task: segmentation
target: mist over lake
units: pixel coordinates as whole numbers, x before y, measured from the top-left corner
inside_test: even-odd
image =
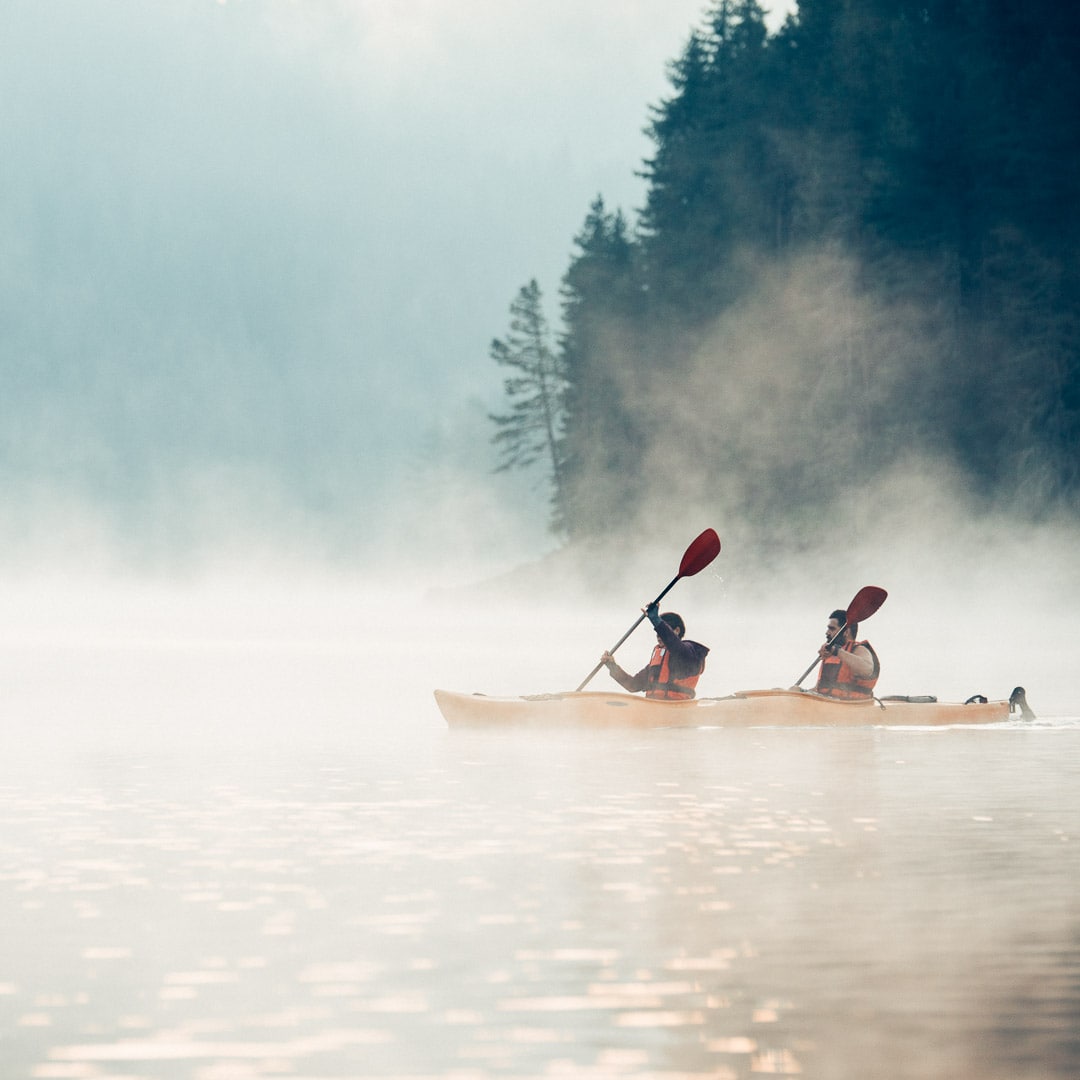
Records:
[[[1001,197],[1017,218],[978,217],[980,242],[960,252],[937,226],[941,175],[910,187],[938,111],[875,110],[858,130],[885,133],[863,158],[842,133],[758,123],[702,187],[726,198],[683,201],[738,227],[712,232],[697,217],[640,247],[651,119],[680,100],[671,65],[726,25],[696,3],[391,3],[269,0],[9,0],[0,41],[0,368],[0,923],[0,1059],[4,1080],[743,1079],[767,1074],[829,1080],[1066,1080],[1080,1074],[1080,925],[1075,896],[1080,810],[1077,517],[1069,495],[1070,365],[1070,215],[1043,212],[1075,185],[1055,166],[1036,187],[947,176],[974,216]],[[515,696],[574,688],[673,575],[688,541],[707,526],[724,541],[718,558],[664,601],[711,650],[699,694],[788,686],[816,655],[828,614],[868,584],[889,597],[862,629],[883,660],[878,693],[1002,699],[1021,684],[1036,715],[972,730],[896,728],[464,733],[447,729],[432,690]],[[595,406],[546,465],[499,472],[492,417],[509,406],[491,348],[522,285],[536,279],[554,355],[568,343]],[[564,275],[615,242],[634,289],[570,293],[637,319],[564,322]],[[1026,106],[1072,84],[1041,69],[1030,81],[1000,80],[1026,130],[1069,143],[1076,116]],[[814,4],[814,25],[868,33],[882,6]],[[936,29],[939,7],[892,11],[896,55]],[[888,245],[893,195],[927,228],[901,259]],[[980,100],[961,129],[974,151],[1011,143],[982,138],[1007,111]],[[633,671],[653,647],[647,623],[618,650]],[[846,61],[832,88],[903,68]],[[755,19],[748,29],[779,31],[793,4]],[[984,66],[936,64],[933,77],[984,76]],[[724,269],[679,261],[703,240]],[[751,56],[769,50],[754,36],[725,39]],[[593,246],[576,241],[602,195]],[[763,219],[744,195],[778,193]],[[762,220],[773,251],[743,243]],[[558,470],[570,460],[579,470],[559,500]]]
[[[163,628],[159,605],[136,639],[65,640],[7,655],[6,682],[22,689],[5,711],[5,756],[0,772],[0,905],[6,929],[0,1003],[3,1057],[12,1076],[142,1077],[703,1076],[953,1077],[1063,1077],[1075,1075],[1078,941],[1072,853],[1080,827],[1076,714],[969,730],[695,730],[462,734],[445,729],[429,695],[432,680],[483,687],[523,683],[550,659],[540,635],[492,606],[482,618],[424,617],[420,606],[368,637],[370,619],[322,599],[286,632],[252,602],[227,619],[198,610],[195,623],[218,633],[195,640],[182,634],[192,608]],[[580,674],[591,631],[573,636],[574,657],[551,654],[551,679]],[[504,640],[490,651],[478,645],[495,621]]]

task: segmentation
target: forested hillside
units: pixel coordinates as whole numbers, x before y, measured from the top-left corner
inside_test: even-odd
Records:
[[[949,470],[975,501],[1007,503],[1033,516],[1080,504],[1080,20],[1062,0],[801,0],[798,15],[770,36],[756,0],[717,3],[671,67],[671,94],[650,109],[646,201],[632,221],[597,198],[586,217],[559,291],[561,327],[549,334],[535,281],[518,295],[511,333],[493,343],[493,357],[514,371],[506,386],[509,409],[494,418],[505,466],[531,465],[551,470],[554,529],[572,541],[702,508],[766,529],[793,523],[808,526],[842,509],[869,506],[896,469]]]

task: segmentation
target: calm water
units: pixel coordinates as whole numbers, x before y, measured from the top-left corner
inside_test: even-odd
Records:
[[[0,1056],[3,1078],[246,1080],[251,1078],[420,1077],[744,1078],[767,1074],[838,1080],[1045,1080],[1080,1077],[1080,724],[1066,722],[976,730],[784,730],[459,736],[425,720],[386,742],[365,735],[311,750],[303,737],[202,753],[39,747],[0,766]]]

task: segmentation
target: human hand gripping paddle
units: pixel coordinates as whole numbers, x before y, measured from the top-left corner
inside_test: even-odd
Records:
[[[667,586],[649,606],[658,605],[660,601],[674,586],[682,578],[696,575],[710,564],[721,551],[721,542],[716,532],[710,528],[702,532],[687,548],[680,563],[679,572]],[[643,612],[626,633],[607,651],[612,655],[630,636],[646,616]],[[580,692],[591,680],[604,665],[601,660],[577,688],[575,692]]]
[[[847,607],[844,622],[828,642],[829,646],[839,641],[849,624],[860,623],[875,613],[883,604],[888,594],[886,590],[875,586],[864,586],[855,596]],[[798,687],[820,662],[822,658],[820,654],[793,685]]]

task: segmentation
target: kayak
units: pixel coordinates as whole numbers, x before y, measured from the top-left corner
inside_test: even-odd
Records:
[[[565,692],[512,697],[485,696],[437,689],[434,693],[437,705],[450,728],[499,728],[564,727],[611,728],[806,726],[832,727],[881,725],[934,726],[998,723],[1009,719],[1014,704],[1010,699],[988,700],[979,695],[963,703],[941,702],[931,696],[900,696],[850,701],[826,697],[810,691],[776,689],[740,691],[726,697],[704,697],[681,701],[656,700],[617,692]]]

